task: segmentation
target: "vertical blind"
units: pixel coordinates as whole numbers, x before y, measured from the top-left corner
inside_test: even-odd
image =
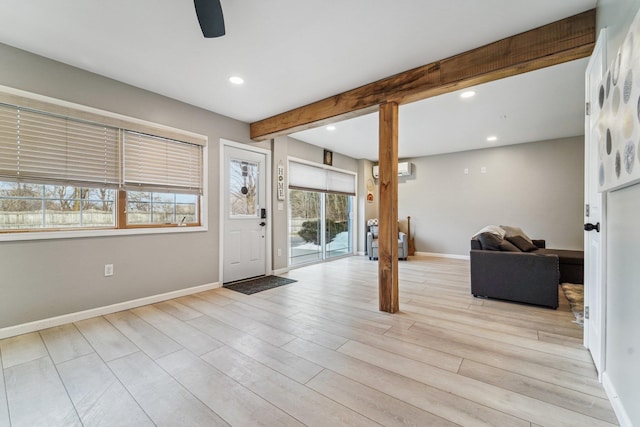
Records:
[[[72,185],[114,187],[120,183],[120,165],[118,143],[118,129],[107,126],[5,104],[0,104],[0,179],[10,181],[22,181],[34,183],[62,183]]]
[[[146,190],[188,193],[202,193],[203,150],[202,146],[130,131],[124,131],[124,187],[131,190]]]
[[[355,175],[334,170],[297,162],[293,161],[289,161],[289,188],[295,189],[316,191],[345,194],[355,196],[356,192],[356,179]]]

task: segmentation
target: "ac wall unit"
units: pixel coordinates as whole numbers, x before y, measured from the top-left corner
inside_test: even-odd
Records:
[[[398,165],[398,176],[410,176],[412,173],[412,164],[409,162],[399,162]],[[379,167],[380,166],[377,165],[373,166],[373,177],[377,179],[378,177],[379,179]]]

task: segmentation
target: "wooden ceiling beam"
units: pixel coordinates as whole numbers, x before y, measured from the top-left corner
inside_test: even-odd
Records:
[[[250,135],[253,140],[261,141],[347,119],[377,111],[379,105],[386,102],[409,103],[479,84],[590,56],[595,44],[596,34],[595,9],[587,11],[487,45],[386,78],[251,124]]]

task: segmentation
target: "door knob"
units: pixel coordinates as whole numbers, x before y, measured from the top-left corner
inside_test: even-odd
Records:
[[[600,224],[599,222],[594,225],[595,224],[588,223],[584,224],[584,229],[585,231],[589,231],[596,230],[596,232],[600,232]]]
[[[258,224],[263,227],[266,225],[266,222],[265,223],[264,221]]]

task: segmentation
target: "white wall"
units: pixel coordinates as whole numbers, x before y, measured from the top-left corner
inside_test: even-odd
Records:
[[[610,385],[615,396],[614,407],[620,415],[625,416],[620,422],[628,422],[632,425],[640,425],[640,345],[640,311],[638,307],[640,300],[640,265],[638,258],[640,239],[640,223],[637,218],[640,207],[640,184],[607,194],[607,277],[606,282],[607,292],[605,372],[605,383]],[[628,30],[631,22],[640,9],[640,0],[599,0],[597,6],[597,23],[598,29],[606,27],[608,39],[607,48],[608,65],[612,61]]]
[[[640,350],[640,311],[638,307],[640,300],[640,267],[638,261],[640,234],[637,214],[640,210],[640,184],[611,193],[608,197],[607,248],[608,263],[607,268],[607,291],[606,364],[605,371],[609,381],[613,384],[617,395],[633,425],[640,425]]]
[[[532,238],[546,239],[548,248],[583,250],[583,211],[584,137],[569,138],[410,159],[406,159],[415,165],[412,176],[399,178],[398,212],[401,220],[411,215],[411,230],[415,238],[416,251],[457,255],[468,255],[471,235],[487,224],[520,226]],[[481,168],[486,168],[486,173],[481,173]]]

